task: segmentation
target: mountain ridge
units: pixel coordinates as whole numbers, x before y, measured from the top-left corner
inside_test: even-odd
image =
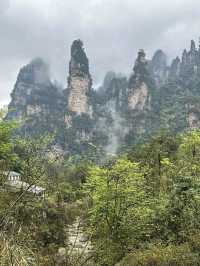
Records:
[[[167,57],[163,51],[159,49],[155,52],[151,60],[147,60],[145,51],[140,49],[134,64],[132,72],[129,78],[123,75],[119,76],[113,72],[107,73],[101,87],[97,90],[93,89],[89,65],[89,61],[81,40],[75,40],[72,44],[67,85],[65,90],[61,91],[51,82],[49,74],[48,67],[42,59],[36,59],[20,70],[11,97],[11,101],[9,105],[7,119],[16,119],[25,121],[19,130],[20,134],[28,136],[35,136],[46,133],[55,133],[55,142],[67,155],[76,154],[81,155],[91,152],[91,142],[97,149],[101,148],[106,153],[115,153],[134,144],[142,141],[156,131],[163,128],[176,133],[189,129],[200,128],[200,78],[200,47],[196,48],[195,41],[191,41],[190,51],[184,50],[181,58],[177,57],[173,59],[170,65],[167,64]]]

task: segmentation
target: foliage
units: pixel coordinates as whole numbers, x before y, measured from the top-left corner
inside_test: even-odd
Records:
[[[91,199],[89,199],[92,207],[90,214],[91,223],[93,232],[92,232],[95,242],[96,250],[102,253],[98,259],[108,265],[112,265],[113,261],[122,257],[131,245],[140,245],[140,239],[148,239],[151,227],[146,226],[150,223],[152,214],[152,206],[154,203],[149,197],[147,190],[145,190],[145,181],[143,173],[140,170],[138,163],[133,163],[125,159],[121,159],[114,164],[110,169],[106,169],[95,167],[90,170],[90,174],[86,184],[85,185],[86,192],[90,195]],[[114,252],[113,257],[108,256],[108,254],[112,254]],[[102,254],[106,253],[106,256]]]
[[[133,147],[126,155],[122,155],[105,162],[101,159],[103,152],[92,143],[88,142],[88,153],[83,156],[72,156],[63,161],[53,155],[51,150],[53,137],[43,136],[34,139],[30,138],[22,139],[13,137],[12,133],[16,124],[0,121],[0,175],[1,179],[0,208],[0,254],[3,265],[78,265],[105,266],[157,265],[161,266],[182,265],[199,265],[200,243],[200,148],[200,131],[191,131],[181,135],[175,136],[164,131],[153,136],[150,141]],[[73,224],[77,217],[81,219],[85,232],[92,245],[92,251],[88,254],[70,254],[66,252],[70,249],[67,231],[69,226]],[[39,185],[46,189],[43,196],[35,195],[25,190],[11,190],[3,178],[5,170],[17,170],[21,175],[22,181],[32,185]],[[66,251],[61,261],[59,257],[59,251]],[[98,160],[99,164],[95,164]]]
[[[1,112],[0,115],[0,164],[2,168],[4,164],[5,165],[9,165],[13,164],[16,158],[16,157],[13,151],[13,143],[11,139],[11,136],[13,131],[16,127],[16,124],[12,122],[1,121]]]
[[[95,265],[115,265],[118,261],[132,250],[132,254],[123,260],[121,265],[199,265],[199,261],[200,203],[199,191],[200,161],[200,131],[192,131],[178,137],[174,137],[165,133],[155,137],[148,143],[139,146],[128,154],[128,159],[124,158],[104,167],[92,167],[84,186],[84,190],[88,198],[89,231],[92,237],[94,248]],[[183,263],[181,257],[184,257],[184,264]]]
[[[31,249],[25,245],[25,243],[24,242],[22,246],[21,240],[19,244],[19,239],[13,238],[14,237],[8,238],[3,234],[1,232],[0,237],[0,254],[1,258],[0,265],[7,265],[26,266],[32,266],[36,265],[36,259]]]
[[[71,222],[70,218],[73,219],[70,209],[65,207],[64,198],[66,201],[65,191],[61,185],[53,186],[52,181],[55,177],[49,173],[48,168],[53,169],[56,158],[49,157],[50,149],[51,137],[41,137],[36,140],[32,139],[17,139],[11,138],[12,130],[15,126],[2,121],[0,124],[0,133],[2,137],[0,144],[1,155],[3,159],[0,168],[0,177],[5,177],[4,171],[17,170],[20,172],[22,181],[29,185],[27,188],[11,189],[7,181],[1,182],[0,207],[0,254],[2,265],[36,265],[36,260],[41,266],[45,260],[44,265],[51,265],[53,262],[59,247],[64,246],[67,240],[66,225]],[[37,195],[29,191],[29,187],[41,186],[46,189],[44,195]],[[15,159],[13,164],[10,163],[10,157]],[[70,185],[67,190],[71,190]]]
[[[160,245],[156,246],[153,246],[146,250],[137,251],[134,253],[132,253],[125,258],[121,263],[117,264],[117,266],[148,266],[152,265],[165,266],[170,266],[174,265],[179,266],[196,266],[200,265],[199,262],[199,254],[192,251],[188,245],[186,244],[177,246],[170,245],[166,247]]]

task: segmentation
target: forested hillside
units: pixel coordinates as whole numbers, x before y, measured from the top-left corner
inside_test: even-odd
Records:
[[[74,161],[72,157],[66,159],[51,149],[54,136],[48,135],[35,139],[31,138],[13,137],[13,133],[20,124],[1,120],[0,125],[0,259],[0,265],[65,265],[74,266],[88,265],[111,266],[158,265],[162,266],[181,265],[199,265],[200,257],[200,199],[199,195],[200,159],[200,132],[195,130],[182,134],[175,135],[164,132],[153,136],[144,143],[130,147],[129,152],[99,161],[99,154],[93,154],[97,157],[91,160],[84,157],[78,161]],[[9,178],[9,173],[20,173],[20,182]]]

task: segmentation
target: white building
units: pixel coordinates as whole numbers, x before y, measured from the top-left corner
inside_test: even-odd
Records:
[[[21,175],[18,173],[14,171],[4,171],[3,174],[6,178],[7,180],[5,184],[10,187],[14,190],[19,191],[19,190],[23,190],[34,194],[39,196],[43,196],[45,192],[45,188],[38,186],[34,185],[30,185],[30,184],[21,180]]]
[[[4,171],[6,172],[2,172],[4,173],[2,174],[6,176],[8,181],[20,181],[21,179],[21,175],[18,173],[14,171]]]

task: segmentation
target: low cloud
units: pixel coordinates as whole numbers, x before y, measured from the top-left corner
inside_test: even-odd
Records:
[[[142,0],[138,1],[134,0],[89,0],[85,1],[79,0],[68,1],[58,0],[0,0],[0,34],[1,38],[0,47],[0,103],[5,102],[9,100],[9,95],[15,82],[18,71],[22,66],[30,61],[35,57],[44,57],[51,66],[52,79],[58,79],[65,87],[68,73],[68,66],[70,47],[73,40],[80,37],[84,42],[86,51],[90,60],[90,69],[93,76],[94,84],[101,82],[106,71],[111,70],[124,73],[129,73],[132,68],[138,48],[144,48],[150,58],[156,49],[160,48],[166,51],[170,58],[180,54],[183,48],[188,47],[190,39],[198,39],[200,32],[200,19],[199,15],[200,5],[200,1],[196,0],[171,0],[167,1],[153,0]]]

